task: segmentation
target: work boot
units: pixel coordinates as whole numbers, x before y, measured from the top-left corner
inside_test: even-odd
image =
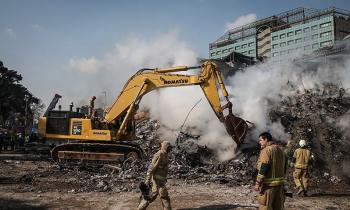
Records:
[[[304,192],[303,190],[303,196],[306,197],[308,196],[307,193],[306,189]]]
[[[301,186],[297,192],[298,196],[299,195],[304,191],[302,187]]]

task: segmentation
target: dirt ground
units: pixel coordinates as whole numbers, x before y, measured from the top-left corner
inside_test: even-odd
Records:
[[[45,161],[3,160],[5,157],[0,157],[0,196],[0,209],[33,209],[37,210],[52,209],[94,209],[127,210],[135,209],[139,201],[139,192],[136,190],[131,190],[117,191],[112,189],[105,192],[100,192],[94,191],[88,192],[79,190],[84,182],[88,177],[71,177],[65,173],[59,174],[56,169],[57,167],[53,162]],[[231,187],[225,185],[212,183],[192,184],[183,180],[177,180],[173,179],[168,182],[169,193],[171,197],[173,209],[184,210],[228,210],[233,209],[237,210],[242,209],[246,210],[257,209],[256,193],[252,190],[252,186],[248,185]],[[350,194],[349,189],[344,189],[336,193],[332,192],[320,191],[313,189],[310,193],[310,197],[301,197],[287,198],[286,203],[286,209],[295,210],[341,210],[350,209]],[[148,209],[153,210],[157,210],[161,209],[161,204],[158,198]]]

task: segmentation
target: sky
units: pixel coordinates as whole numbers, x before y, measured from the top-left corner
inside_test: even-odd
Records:
[[[77,104],[84,103],[90,99],[93,94],[97,96],[107,94],[107,102],[111,104],[127,79],[140,68],[173,65],[193,65],[193,57],[208,57],[208,45],[224,34],[227,29],[243,23],[270,16],[300,6],[318,8],[333,6],[344,9],[350,9],[350,2],[346,0],[334,0],[286,1],[282,0],[254,1],[222,0],[215,1],[207,0],[183,0],[173,1],[163,0],[137,1],[133,0],[121,1],[74,0],[70,1],[30,0],[26,1],[14,0],[0,0],[1,7],[0,18],[0,59],[7,68],[16,70],[23,75],[23,84],[37,97],[41,98],[47,105],[56,92],[63,96],[62,103],[69,104],[71,100]]]
[[[254,1],[250,0],[179,0],[175,1],[161,0],[136,1],[132,0],[123,1],[91,0],[62,0],[58,1],[42,0],[0,0],[0,59],[7,68],[17,70],[23,77],[23,84],[47,106],[56,92],[64,97],[59,102],[66,110],[72,101],[76,106],[87,105],[92,96],[97,96],[96,106],[103,108],[112,104],[128,79],[140,69],[181,65],[193,66],[197,65],[197,58],[207,58],[210,44],[221,36],[229,29],[295,8],[300,7],[323,9],[333,6],[342,9],[350,10],[350,0],[258,0]],[[323,68],[318,71],[320,76],[304,75],[303,71],[288,63],[282,66],[267,63],[250,69],[230,79],[227,85],[235,113],[244,118],[257,124],[259,131],[269,129],[286,141],[288,137],[279,123],[271,123],[268,118],[268,108],[265,101],[280,101],[280,95],[292,94],[284,89],[286,81],[291,80],[298,84],[300,76],[306,78],[308,87],[314,87],[330,77],[329,71],[335,67]],[[174,140],[189,111],[199,100],[203,99],[193,111],[186,122],[186,126],[194,126],[201,135],[201,144],[216,148],[221,160],[232,158],[232,150],[235,146],[223,127],[216,118],[199,87],[192,87],[152,92],[144,97],[141,105],[150,108],[152,117],[161,121],[164,125],[163,136],[170,141]],[[350,81],[346,80],[349,70],[343,66],[338,67],[339,72],[333,80],[337,81],[342,78],[344,84],[350,86]],[[264,85],[270,82],[271,77],[276,78],[269,86]]]

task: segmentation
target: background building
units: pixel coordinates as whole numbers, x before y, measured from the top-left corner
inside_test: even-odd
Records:
[[[325,9],[313,9],[300,7],[289,11],[250,23],[241,27],[231,29],[214,42],[209,44],[209,59],[220,59],[227,58],[231,53],[236,52],[254,58],[265,58],[280,59],[291,54],[308,54],[323,47],[333,45],[336,41],[341,40],[345,37],[350,34],[350,11],[345,10],[332,7]]]

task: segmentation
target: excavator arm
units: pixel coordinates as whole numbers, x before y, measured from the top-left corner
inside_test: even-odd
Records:
[[[104,120],[105,122],[110,123],[122,117],[122,122],[116,134],[115,140],[117,140],[126,133],[126,127],[127,123],[133,116],[142,97],[146,94],[150,92],[161,88],[186,86],[195,85],[200,85],[208,101],[219,120],[224,123],[228,132],[236,142],[238,144],[242,143],[247,132],[248,127],[246,122],[232,114],[232,104],[228,98],[228,94],[222,79],[221,73],[218,69],[216,64],[207,60],[201,66],[197,67],[178,66],[178,67],[155,69],[142,69],[130,78],[123,88],[116,100],[106,114]],[[176,73],[190,71],[188,70],[200,68],[200,73],[196,75],[174,74]],[[223,106],[221,105],[219,93],[219,88],[228,103]],[[223,111],[224,108],[229,108],[230,112],[228,116],[224,116]]]

